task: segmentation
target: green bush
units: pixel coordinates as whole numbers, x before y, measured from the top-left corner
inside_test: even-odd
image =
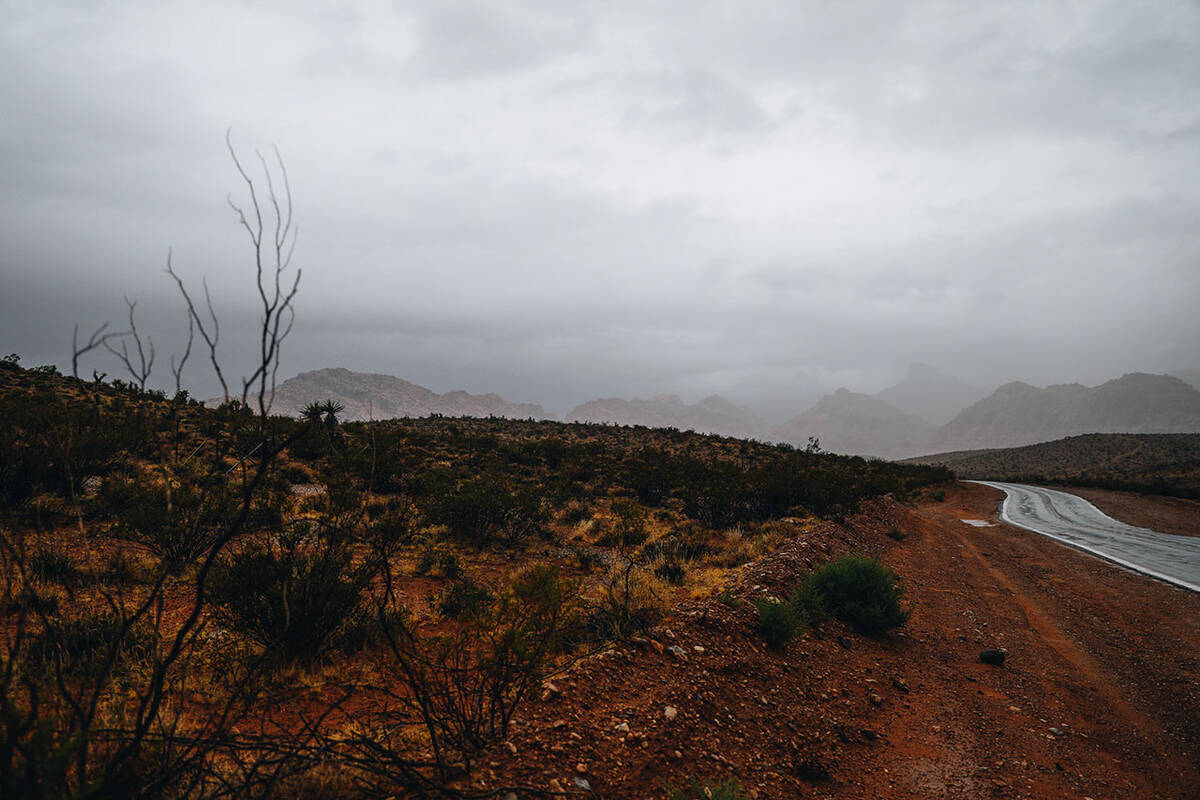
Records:
[[[541,494],[531,487],[513,489],[499,476],[485,475],[462,483],[453,491],[443,496],[429,512],[434,521],[446,525],[454,534],[477,544],[482,544],[499,539],[511,545],[541,531],[548,517]]]
[[[900,606],[902,588],[894,572],[879,561],[854,555],[847,555],[827,564],[813,572],[808,578],[803,589],[811,598],[819,598],[819,604],[830,614],[863,635],[878,636],[907,622],[910,612]]]
[[[737,778],[733,777],[718,783],[698,780],[694,778],[689,778],[687,786],[682,789],[672,790],[670,794],[671,800],[742,800],[746,797]]]
[[[793,638],[802,633],[807,626],[807,620],[803,608],[790,600],[785,601],[769,598],[754,598],[753,603],[758,613],[758,628],[769,648],[779,651]]]
[[[102,672],[110,661],[115,671],[121,672],[137,662],[149,660],[153,655],[156,644],[155,636],[145,626],[129,625],[117,615],[107,613],[88,613],[72,619],[54,620],[32,640],[26,665],[31,674],[63,675],[74,678],[94,676]]]
[[[493,594],[467,576],[461,576],[450,583],[439,596],[438,607],[441,614],[446,618],[457,619],[464,617],[474,618],[489,608],[494,600]]]
[[[903,541],[907,538],[908,534],[896,527],[892,527],[885,533],[888,537],[898,542]]]
[[[353,566],[351,549],[345,545],[321,542],[305,546],[297,535],[277,536],[268,547],[251,546],[232,555],[213,571],[210,583],[210,597],[216,616],[221,623],[267,648],[268,652],[286,662],[314,660],[329,650],[343,626],[355,618],[361,607],[361,595],[373,571],[369,567]]]
[[[53,582],[66,586],[75,585],[82,578],[82,572],[73,557],[67,553],[51,549],[47,549],[34,553],[29,560],[29,570],[37,578],[44,581]]]

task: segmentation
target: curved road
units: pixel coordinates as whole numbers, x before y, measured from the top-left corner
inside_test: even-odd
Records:
[[[1083,498],[1061,491],[1025,485],[987,481],[972,481],[1005,491],[1006,496],[1001,509],[1001,518],[1009,523],[1061,541],[1137,571],[1200,593],[1200,537],[1188,537],[1161,533],[1123,523],[1109,517]]]

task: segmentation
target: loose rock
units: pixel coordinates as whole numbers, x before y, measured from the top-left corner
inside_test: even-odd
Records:
[[[979,659],[982,663],[994,666],[1001,666],[1005,661],[1008,653],[1002,649],[985,649],[979,653]]]

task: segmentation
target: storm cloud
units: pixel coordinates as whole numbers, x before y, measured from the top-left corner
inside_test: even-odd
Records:
[[[930,362],[977,383],[1099,381],[1127,372],[1200,367],[1200,6],[1190,2],[1130,3],[448,2],[207,4],[6,2],[0,38],[0,348],[33,363],[69,364],[71,327],[120,321],[129,295],[163,354],[157,381],[166,386],[165,353],[181,345],[184,317],[165,268],[166,252],[193,286],[206,277],[228,332],[226,356],[234,365],[255,315],[250,251],[225,198],[240,185],[223,143],[227,128],[243,156],[278,145],[289,170],[300,230],[295,262],[305,272],[282,374],[329,366],[395,374],[437,390],[494,391],[559,412],[592,397],[676,392],[691,400],[716,391],[781,419],[838,385],[874,392],[899,376],[911,361]],[[198,365],[191,380],[198,394],[215,389]],[[84,366],[116,373],[98,357]]]

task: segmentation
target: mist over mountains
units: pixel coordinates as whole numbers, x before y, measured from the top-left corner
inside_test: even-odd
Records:
[[[813,438],[827,451],[894,459],[958,450],[1021,446],[1090,433],[1200,433],[1200,391],[1180,377],[1132,373],[1093,387],[1073,383],[1040,387],[1014,381],[989,392],[927,365],[914,365],[904,380],[873,395],[838,389],[782,424],[771,424],[748,408],[714,394],[692,404],[670,393],[647,399],[604,398],[581,403],[566,414],[563,421],[679,429],[804,446]],[[299,414],[307,403],[330,399],[343,403],[347,420],[381,419],[430,415],[554,419],[541,405],[510,402],[496,394],[472,394],[462,391],[439,393],[394,376],[360,373],[336,367],[302,373],[277,386],[274,410],[284,414]],[[1200,378],[1200,371],[1179,371],[1179,376]]]

